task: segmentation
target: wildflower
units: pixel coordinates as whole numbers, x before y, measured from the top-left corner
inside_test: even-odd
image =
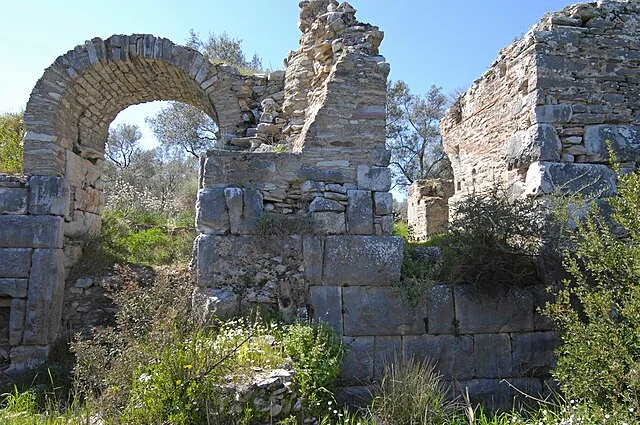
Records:
[[[151,375],[146,373],[142,373],[138,378],[139,382],[147,382],[151,379]]]

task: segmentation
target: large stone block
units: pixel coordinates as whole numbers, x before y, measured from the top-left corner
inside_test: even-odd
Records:
[[[25,214],[27,209],[27,200],[28,194],[27,189],[18,187],[12,188],[0,187],[0,214]]]
[[[389,191],[391,187],[391,170],[386,167],[373,167],[366,165],[359,165],[357,171],[358,189],[365,190],[385,192]]]
[[[36,215],[58,215],[63,216],[69,214],[69,205],[70,199],[69,190],[65,179],[61,177],[45,176],[32,176],[29,180],[29,213]]]
[[[343,288],[344,334],[351,336],[378,335],[410,335],[425,334],[426,306],[420,305],[414,310],[407,303],[397,289],[386,287],[362,287],[352,286]]]
[[[316,232],[320,234],[333,235],[344,234],[346,231],[345,213],[341,212],[315,212],[311,213],[311,218]]]
[[[474,337],[474,350],[475,376],[479,378],[500,378],[511,377],[513,372],[511,344],[511,340],[509,334],[476,334]]]
[[[403,259],[403,249],[404,243],[402,237],[384,236],[328,236],[325,241],[323,276],[324,285],[349,285],[353,286],[362,285],[388,285],[400,281],[400,270]]]
[[[256,230],[256,225],[258,217],[263,213],[263,198],[260,191],[252,189],[226,188],[224,191],[229,218],[231,234],[254,234]]]
[[[374,336],[366,337],[343,337],[343,341],[347,348],[345,358],[340,375],[340,380],[344,383],[348,384],[361,385],[372,380],[374,373]]]
[[[224,234],[228,232],[230,228],[229,221],[229,214],[226,207],[226,202],[225,191],[222,189],[203,189],[198,191],[198,195],[196,203],[196,226],[198,231],[205,234]]]
[[[608,144],[610,144],[616,155],[616,160],[621,162],[636,161],[640,160],[640,130],[637,126],[623,125],[596,125],[592,126],[586,126],[584,134],[584,144],[589,154],[596,155],[596,160],[608,160],[609,156],[608,149]]]
[[[45,345],[53,341],[56,336],[61,322],[62,308],[64,292],[64,255],[62,249],[37,249],[33,251],[31,271],[29,281],[24,330],[24,344],[37,345]]]
[[[347,218],[347,227],[350,234],[359,235],[370,235],[374,233],[373,216],[373,203],[372,194],[370,191],[362,190],[350,190],[346,192],[348,197]]]
[[[11,299],[11,308],[9,322],[9,343],[12,345],[17,345],[21,343],[24,329],[24,322],[26,310],[26,301],[21,299]]]
[[[374,348],[375,352],[374,359],[374,376],[377,380],[384,376],[385,368],[398,361],[403,358],[403,351],[402,336],[376,336],[374,340]]]
[[[9,248],[4,249],[0,249],[0,278],[21,278],[28,277],[31,264],[31,257],[32,249]]]
[[[219,320],[228,320],[240,314],[240,298],[231,287],[223,288],[207,288],[197,286],[192,293],[192,304],[194,313],[199,322],[204,325],[214,324]]]
[[[0,297],[23,298],[27,296],[28,279],[24,278],[0,278]]]
[[[427,330],[429,334],[454,334],[456,330],[455,316],[454,311],[453,293],[450,285],[435,285],[429,289],[427,299],[428,317],[428,323]]]
[[[512,334],[512,340],[513,360],[515,372],[518,376],[529,377],[549,377],[549,371],[555,367],[556,363],[556,357],[553,351],[560,345],[561,340],[556,332],[550,331],[546,332],[540,332],[517,334]]]
[[[393,213],[393,197],[391,193],[385,192],[374,192],[374,211],[376,215],[385,215]]]
[[[562,144],[553,125],[547,124],[537,124],[524,131],[517,133],[509,139],[505,145],[504,157],[509,169],[526,167],[533,162],[538,161],[560,161]]]
[[[438,336],[428,335],[421,335],[419,336],[407,336],[403,337],[404,355],[408,357],[413,357],[417,360],[435,362],[439,371],[448,379],[471,379],[475,374],[474,364],[473,337],[469,336],[464,336],[442,335]]]
[[[47,216],[1,215],[0,220],[0,247],[13,248],[61,248],[63,243],[63,221],[62,217]]]
[[[454,394],[464,394],[467,389],[470,396],[470,400],[473,405],[480,404],[486,409],[492,411],[497,410],[508,411],[514,408],[514,402],[520,401],[524,402],[528,401],[523,396],[523,394],[531,395],[535,397],[541,395],[543,391],[542,381],[538,379],[527,378],[523,379],[510,379],[508,380],[497,378],[495,379],[477,379],[453,382],[453,390]]]
[[[309,285],[322,285],[323,253],[323,238],[319,236],[303,236],[303,256],[305,275],[305,279]]]
[[[534,108],[531,122],[544,123],[566,123],[570,121],[573,113],[571,104],[558,104],[556,105],[541,105]]]
[[[331,326],[338,335],[343,335],[343,326],[342,313],[343,309],[342,302],[342,288],[335,286],[312,286],[310,289],[310,301],[313,309],[315,321],[323,322]]]
[[[527,172],[525,186],[525,193],[530,196],[537,196],[552,193],[556,191],[567,193],[579,193],[589,196],[602,197],[615,196],[617,192],[616,179],[615,173],[605,165],[597,164],[535,162],[531,164]]]
[[[464,334],[487,333],[524,332],[533,331],[533,317],[534,311],[532,290],[514,288],[490,294],[480,292],[467,285],[460,285],[455,288],[455,311],[460,333]]]

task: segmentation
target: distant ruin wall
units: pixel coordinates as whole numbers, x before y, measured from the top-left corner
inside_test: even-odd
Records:
[[[453,195],[454,191],[453,181],[441,179],[427,179],[423,180],[417,180],[411,184],[408,191],[407,204],[407,212],[409,239],[415,242],[425,242],[431,236],[446,231],[449,219],[449,209],[448,200]]]
[[[548,14],[521,39],[503,50],[493,64],[449,110],[441,125],[445,150],[451,161],[454,172],[456,193],[450,202],[455,202],[471,191],[482,189],[498,181],[511,190],[514,196],[536,196],[556,190],[578,191],[597,196],[609,196],[616,193],[615,175],[609,166],[606,141],[610,141],[623,167],[634,168],[640,157],[640,76],[640,3],[633,1],[605,0],[570,6],[557,13]]]

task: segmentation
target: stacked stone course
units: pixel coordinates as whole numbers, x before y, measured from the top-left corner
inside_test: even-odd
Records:
[[[637,42],[640,36],[640,3],[635,1],[605,0],[598,2],[575,4],[555,13],[548,14],[521,39],[503,50],[498,58],[448,112],[441,125],[445,150],[451,159],[455,177],[456,193],[450,202],[456,202],[472,190],[485,188],[498,180],[513,191],[514,196],[539,196],[557,190],[579,192],[595,196],[610,196],[616,193],[615,175],[611,169],[607,146],[609,141],[623,169],[636,169],[640,150],[640,98],[638,72],[640,65],[640,52]]]

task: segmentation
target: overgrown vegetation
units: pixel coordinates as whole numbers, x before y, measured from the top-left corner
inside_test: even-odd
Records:
[[[640,217],[637,212],[640,201],[640,174],[636,172],[618,177],[618,197],[609,200],[608,215],[597,203],[592,202],[583,220],[576,217],[577,229],[570,237],[570,248],[565,254],[564,265],[571,277],[564,282],[565,287],[556,293],[554,302],[547,306],[546,312],[555,322],[561,333],[563,344],[558,351],[558,365],[553,375],[560,382],[563,391],[568,397],[615,412],[638,412],[640,404]]]
[[[23,171],[23,139],[25,131],[24,126],[24,111],[17,113],[5,113],[0,115],[0,173],[19,173]]]

